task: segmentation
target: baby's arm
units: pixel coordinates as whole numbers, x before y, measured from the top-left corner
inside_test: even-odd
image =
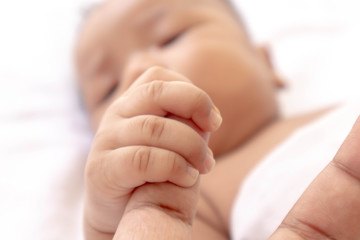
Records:
[[[166,227],[159,219],[175,220],[174,226],[185,225],[188,230],[194,216],[198,193],[198,174],[210,171],[214,162],[211,151],[207,145],[207,137],[208,133],[217,129],[221,123],[221,119],[215,107],[206,93],[192,84],[184,77],[176,73],[156,67],[148,70],[135,81],[130,88],[109,107],[104,116],[96,135],[87,163],[85,176],[86,184],[86,195],[84,213],[85,232],[87,239],[112,239],[120,221],[124,216],[125,220],[120,224],[119,232],[128,232],[135,229],[133,224],[129,230],[129,223],[139,216],[153,218],[153,221],[147,221],[151,226],[146,226],[143,221],[138,227]]]

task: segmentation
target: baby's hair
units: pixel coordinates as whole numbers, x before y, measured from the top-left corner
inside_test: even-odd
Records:
[[[239,18],[239,14],[238,13],[235,9],[233,2],[230,0],[221,0],[221,2],[225,3],[226,7],[232,12],[232,15],[233,13],[235,17]]]
[[[219,0],[229,11],[232,16],[236,19],[243,28],[247,35],[250,37],[249,33],[247,29],[247,27],[244,20],[243,19],[239,11],[234,5],[233,1],[231,0]]]

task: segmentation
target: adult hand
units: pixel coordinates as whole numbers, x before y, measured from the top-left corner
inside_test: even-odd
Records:
[[[360,118],[358,118],[350,133],[346,139],[333,160],[316,178],[304,193],[286,217],[275,233],[271,236],[270,240],[283,240],[328,239],[351,240],[356,240],[360,239]]]

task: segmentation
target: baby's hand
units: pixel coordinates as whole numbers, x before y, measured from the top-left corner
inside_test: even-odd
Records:
[[[207,94],[192,84],[184,77],[176,73],[157,67],[153,67],[140,76],[125,93],[114,102],[107,110],[100,125],[88,158],[85,175],[86,187],[85,218],[86,231],[91,235],[92,231],[110,235],[114,233],[124,213],[126,207],[142,186],[148,189],[153,187],[148,183],[157,183],[163,187],[189,188],[196,185],[199,173],[208,173],[214,164],[212,153],[207,144],[208,133],[216,130],[221,123],[221,118],[216,108]],[[153,204],[162,205],[161,198],[155,198]],[[196,206],[196,200],[190,209],[190,214]],[[177,196],[171,196],[174,202],[183,200],[176,199]],[[187,193],[197,194],[196,189]]]

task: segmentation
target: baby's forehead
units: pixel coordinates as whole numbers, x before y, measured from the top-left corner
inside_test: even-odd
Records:
[[[142,22],[154,21],[160,18],[164,15],[172,15],[181,9],[188,8],[188,9],[198,4],[208,3],[212,1],[225,1],[223,0],[133,0],[129,1],[117,0],[96,0],[92,2],[83,10],[82,27],[85,28],[89,26],[92,28],[94,25],[99,24],[103,26],[115,25],[124,25],[119,27],[123,30],[127,30],[122,27],[125,26],[131,28],[138,26]],[[193,7],[191,11],[196,11],[197,8]]]
[[[236,18],[240,28],[244,30],[245,34],[248,35],[245,27],[237,13],[234,9],[230,0],[133,0],[129,1],[117,0],[95,0],[84,12],[84,17],[82,27],[79,34],[79,38],[91,39],[91,43],[100,42],[96,40],[103,39],[111,40],[114,36],[114,31],[122,35],[122,40],[126,39],[134,32],[142,32],[142,36],[146,32],[150,31],[154,34],[155,29],[163,31],[161,32],[169,31],[169,27],[162,28],[159,23],[166,24],[171,19],[176,22],[186,22],[188,18],[185,14],[180,13],[192,11],[192,15],[199,15],[196,10],[205,8],[211,8],[211,11],[220,11]],[[79,51],[89,54],[94,50],[89,51]],[[86,45],[81,49],[87,49]],[[157,26],[156,29],[152,26]]]
[[[179,3],[184,4],[185,3],[189,5],[204,4],[208,4],[214,2],[220,3],[226,7],[233,12],[235,12],[233,5],[231,0],[133,0],[129,1],[117,0],[90,0],[83,8],[82,14],[84,19],[86,19],[94,12],[101,9],[106,7],[108,5],[112,5],[112,7],[115,3],[117,7],[124,7],[125,11],[131,9],[131,6],[138,6],[141,8],[145,8],[154,7],[158,6],[162,4],[166,4],[168,6],[179,6]],[[138,17],[137,15],[133,17]]]

